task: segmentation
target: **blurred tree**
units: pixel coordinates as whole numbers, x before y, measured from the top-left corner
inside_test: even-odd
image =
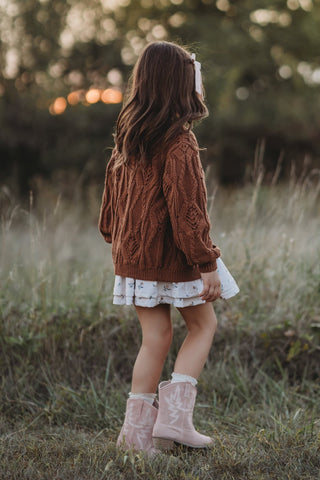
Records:
[[[265,164],[272,171],[282,151],[285,174],[292,160],[302,164],[306,153],[310,154],[310,167],[319,165],[320,142],[319,137],[319,121],[320,57],[319,50],[320,0],[239,0],[85,0],[52,1],[44,0],[1,0],[0,5],[1,54],[0,99],[0,146],[4,173],[20,172],[19,188],[30,188],[29,178],[35,171],[39,173],[69,166],[82,170],[89,158],[93,166],[90,171],[100,175],[104,167],[104,146],[112,145],[112,129],[119,108],[100,104],[89,106],[68,106],[63,115],[51,117],[47,109],[56,96],[67,96],[71,91],[93,87],[104,89],[111,86],[124,89],[129,71],[144,45],[153,40],[172,40],[188,45],[197,55],[202,64],[207,100],[211,115],[197,129],[200,142],[208,148],[206,161],[216,163],[221,181],[243,181],[247,163],[251,162],[258,138],[266,138]],[[69,138],[64,144],[62,138]]]

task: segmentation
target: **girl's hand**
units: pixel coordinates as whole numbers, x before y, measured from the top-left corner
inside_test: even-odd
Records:
[[[200,273],[203,281],[203,290],[199,295],[204,301],[208,302],[212,302],[221,296],[221,284],[219,276],[217,270],[211,272],[205,273]]]

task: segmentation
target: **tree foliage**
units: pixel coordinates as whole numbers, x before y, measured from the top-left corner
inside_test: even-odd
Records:
[[[144,45],[153,40],[172,40],[188,46],[201,62],[210,117],[197,128],[200,143],[208,148],[206,162],[215,164],[221,181],[243,181],[246,165],[251,162],[258,139],[266,138],[265,163],[271,171],[282,154],[285,175],[293,160],[299,167],[307,157],[311,167],[319,165],[320,142],[318,133],[319,129],[320,56],[319,51],[320,2],[316,0],[244,0],[240,1],[220,0],[54,0],[1,0],[0,5],[1,25],[0,128],[0,146],[3,165],[2,172],[8,176],[20,171],[19,189],[30,189],[30,180],[35,173],[51,175],[57,167],[83,169],[89,159],[93,166],[90,171],[100,175],[104,167],[105,147],[111,146],[114,122],[121,105],[68,106],[63,114],[53,117],[48,111],[49,104],[58,96],[66,96],[73,90],[115,86],[124,90],[131,68]]]

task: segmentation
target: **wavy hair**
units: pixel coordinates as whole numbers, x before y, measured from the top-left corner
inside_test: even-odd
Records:
[[[190,130],[193,121],[200,120],[208,115],[208,111],[202,99],[195,91],[195,82],[194,65],[190,55],[185,49],[171,42],[160,41],[148,44],[143,51],[134,68],[129,84],[128,98],[119,115],[116,126],[115,142],[119,154],[116,166],[127,163],[135,159],[147,162],[154,155],[160,151],[165,151],[176,136],[184,130],[186,125]]]

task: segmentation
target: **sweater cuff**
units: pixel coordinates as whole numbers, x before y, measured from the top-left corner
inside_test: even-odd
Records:
[[[217,264],[216,260],[213,261],[205,264],[199,265],[199,271],[202,273],[206,273],[214,271],[217,269]]]
[[[103,236],[106,242],[111,244],[112,242],[112,238],[111,234],[103,234]]]

